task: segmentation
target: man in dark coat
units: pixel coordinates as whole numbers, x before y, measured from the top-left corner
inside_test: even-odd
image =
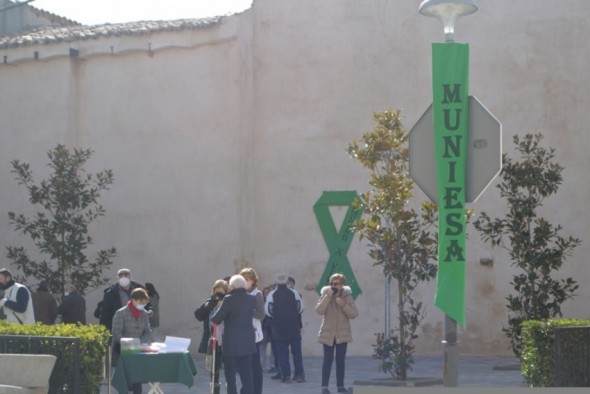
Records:
[[[144,287],[140,284],[131,280],[131,274],[130,270],[126,268],[122,268],[117,272],[118,282],[109,287],[104,293],[101,313],[99,322],[106,327],[110,331],[112,331],[112,320],[117,310],[126,305],[130,299],[131,293],[135,288],[142,288]]]
[[[75,324],[77,323],[86,324],[86,305],[85,300],[81,294],[79,293],[74,285],[68,284],[66,287],[66,291],[62,300],[62,302],[58,308],[58,312],[62,317],[62,322],[68,324]]]
[[[211,316],[211,321],[216,324],[224,323],[222,339],[224,371],[227,385],[227,394],[237,394],[236,373],[240,375],[242,386],[241,394],[253,394],[252,355],[257,352],[254,329],[252,321],[256,307],[256,297],[247,293],[246,288],[246,282],[243,276],[235,275],[230,278],[229,285],[230,292],[225,296],[219,309]]]
[[[37,291],[31,294],[35,319],[36,322],[40,322],[47,325],[53,325],[58,314],[58,309],[57,302],[54,296],[49,291],[47,281],[40,281]]]
[[[272,318],[273,324],[273,340],[277,341],[278,356],[280,373],[272,377],[274,379],[281,379],[285,383],[291,382],[291,369],[289,359],[289,347],[293,357],[294,371],[294,375],[293,379],[298,382],[305,382],[305,375],[302,362],[301,341],[300,315],[304,309],[303,301],[299,293],[287,286],[288,276],[285,274],[279,274],[276,278],[277,287],[267,297],[265,307],[266,315]]]

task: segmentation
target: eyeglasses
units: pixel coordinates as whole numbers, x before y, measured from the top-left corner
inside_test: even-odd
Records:
[[[340,282],[331,282],[330,285],[333,286],[339,286],[343,284]]]

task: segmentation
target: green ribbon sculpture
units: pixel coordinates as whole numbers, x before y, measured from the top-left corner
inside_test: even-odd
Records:
[[[324,271],[316,289],[319,294],[323,286],[327,285],[331,275],[335,273],[343,273],[346,277],[346,284],[351,287],[353,297],[355,300],[362,291],[357,282],[349,261],[347,257],[347,253],[355,233],[350,227],[354,222],[359,219],[362,214],[364,209],[362,207],[355,209],[352,204],[354,200],[359,198],[355,191],[325,191],[314,205],[313,209],[326,245],[329,251],[330,256]],[[348,208],[342,224],[340,230],[337,230],[329,209],[332,206],[347,206]]]

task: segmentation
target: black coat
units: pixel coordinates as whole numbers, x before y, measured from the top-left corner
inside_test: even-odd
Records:
[[[245,289],[235,289],[226,295],[220,307],[211,318],[212,322],[217,324],[224,323],[222,340],[223,351],[225,355],[232,357],[240,357],[255,354],[257,350],[255,340],[254,330],[252,321],[256,307],[256,297],[247,293]]]
[[[104,291],[103,301],[101,313],[99,321],[102,325],[106,326],[109,331],[113,330],[112,329],[112,323],[113,317],[116,311],[124,306],[121,303],[119,293],[119,289],[120,287],[118,283],[116,283],[111,286]],[[131,281],[129,288],[127,291],[130,296],[132,290],[139,287],[142,288],[144,287],[137,282]],[[149,310],[149,306],[145,308]]]
[[[205,302],[194,311],[194,315],[197,320],[203,322],[203,332],[199,346],[198,351],[200,353],[206,353],[208,345],[208,341],[211,335],[209,318],[211,313],[216,305],[216,301],[213,296],[208,298]]]
[[[273,329],[272,332],[273,340],[286,341],[301,340],[300,314],[304,308],[302,300],[299,293],[283,284],[279,284],[276,289],[269,293],[265,306],[267,315],[272,318]]]
[[[62,299],[62,303],[58,308],[58,312],[62,317],[62,322],[65,323],[75,324],[76,323],[86,324],[86,306],[85,299],[81,296],[79,292],[75,291],[69,294]]]

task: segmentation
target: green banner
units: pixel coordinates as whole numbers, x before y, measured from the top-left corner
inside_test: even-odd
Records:
[[[355,233],[349,228],[353,222],[359,219],[363,212],[363,208],[354,209],[352,205],[353,201],[360,199],[355,191],[325,191],[314,205],[313,209],[326,245],[329,252],[329,259],[316,289],[319,295],[322,287],[327,285],[331,275],[335,273],[341,273],[345,275],[346,279],[346,285],[351,287],[353,299],[356,299],[362,292],[359,286],[349,261],[347,257],[347,253]],[[337,230],[329,209],[332,206],[347,206],[348,208],[341,226],[340,230]]]
[[[468,84],[469,50],[468,44],[450,43],[436,43],[432,44],[433,104],[433,114],[439,215],[438,262],[437,287],[435,299],[435,305],[455,321],[465,326],[465,261],[466,257],[465,242],[466,223],[465,214],[465,187],[468,135]]]

